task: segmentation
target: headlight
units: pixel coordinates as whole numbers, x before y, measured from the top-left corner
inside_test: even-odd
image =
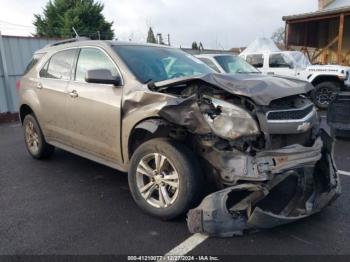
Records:
[[[208,113],[204,113],[204,117],[209,125],[214,134],[224,139],[233,140],[245,136],[257,135],[260,133],[257,123],[248,112],[241,108],[235,105],[219,99],[208,97],[208,98],[220,113],[214,115]]]

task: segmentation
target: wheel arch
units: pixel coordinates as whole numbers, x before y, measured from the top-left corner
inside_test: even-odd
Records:
[[[326,82],[333,82],[339,84],[343,84],[343,82],[335,75],[320,75],[318,76],[317,76],[310,82],[314,85],[312,86],[316,86],[321,83]]]
[[[143,119],[135,125],[132,129],[128,138],[128,159],[130,159],[135,151],[140,145],[149,140],[155,138],[163,137],[167,137],[171,131],[173,125],[167,121],[162,118],[158,117],[153,117],[151,118]]]
[[[21,123],[23,124],[24,119],[26,115],[31,114],[33,114],[35,117],[34,109],[33,111],[32,107],[27,104],[22,104],[19,109],[19,115]]]

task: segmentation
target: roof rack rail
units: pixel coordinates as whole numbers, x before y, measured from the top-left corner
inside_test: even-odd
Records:
[[[79,37],[75,38],[65,39],[63,40],[51,43],[44,47],[49,47],[56,46],[64,44],[76,42],[80,41],[91,40],[90,38],[86,37]]]

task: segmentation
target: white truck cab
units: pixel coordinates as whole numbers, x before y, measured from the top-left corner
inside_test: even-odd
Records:
[[[302,52],[296,51],[280,51],[278,52],[265,51],[261,52],[253,52],[251,53],[243,52],[240,56],[263,73],[269,75],[280,75],[299,78],[299,79],[307,81],[311,83],[315,86],[315,90],[313,93],[313,98],[316,105],[320,108],[326,109],[329,103],[337,92],[342,91],[350,91],[350,67],[348,67],[337,65],[312,65],[307,57]]]

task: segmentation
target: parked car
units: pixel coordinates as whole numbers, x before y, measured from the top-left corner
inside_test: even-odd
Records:
[[[57,147],[127,173],[131,194],[139,207],[149,214],[165,219],[172,219],[195,207],[211,186],[221,190],[208,196],[200,206],[188,213],[188,221],[191,232],[205,232],[212,235],[229,235],[251,227],[266,228],[303,218],[321,210],[340,194],[340,182],[332,156],[332,140],[325,132],[319,129],[319,118],[312,102],[304,96],[314,88],[304,81],[283,78],[244,74],[230,75],[218,74],[196,58],[178,49],[164,46],[106,41],[81,41],[77,39],[53,44],[36,52],[25,74],[18,85],[20,101],[20,117],[24,130],[25,143],[30,155],[38,159],[49,157]]]
[[[240,74],[253,74],[260,73],[260,71],[258,70],[253,66],[248,63],[243,59],[238,56],[227,54],[201,54],[195,56],[214,70],[219,73]]]
[[[315,87],[315,91],[313,93],[313,101],[320,109],[326,109],[337,92],[349,90],[350,92],[350,67],[348,67],[337,65],[312,65],[307,57],[302,52],[296,51],[282,51],[278,52],[266,52],[250,53],[244,52],[240,56],[246,60],[246,61],[260,70],[263,74],[272,75],[281,75],[291,77],[295,77],[310,82]]]

